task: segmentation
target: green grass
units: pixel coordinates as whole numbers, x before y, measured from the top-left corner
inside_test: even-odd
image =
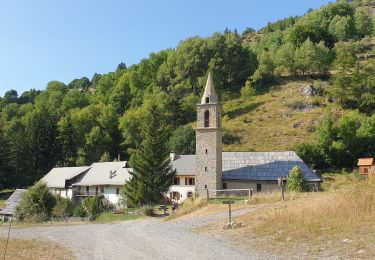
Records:
[[[94,222],[99,222],[103,223],[104,222],[121,221],[125,221],[137,219],[137,218],[141,216],[138,214],[116,214],[112,212],[103,212],[96,218]]]

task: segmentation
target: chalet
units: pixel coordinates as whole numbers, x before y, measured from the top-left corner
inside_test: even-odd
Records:
[[[364,176],[373,175],[375,174],[375,162],[374,158],[360,158],[359,160],[358,158],[358,163],[357,165],[359,170],[359,174]]]
[[[51,193],[60,195],[63,197],[75,200],[79,200],[88,196],[99,196],[106,199],[113,204],[118,204],[120,197],[120,189],[130,177],[129,169],[126,161],[122,161],[118,162],[109,162],[95,163],[90,166],[78,167],[68,167],[54,168],[45,176],[40,180],[46,183],[47,186]]]
[[[85,166],[81,167],[62,167],[54,168],[44,176],[40,181],[45,182],[49,190],[53,194],[58,194],[65,198],[72,199],[74,195],[73,192],[73,184],[85,174],[90,168],[89,166]]]

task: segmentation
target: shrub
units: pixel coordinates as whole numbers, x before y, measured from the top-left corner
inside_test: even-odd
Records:
[[[252,98],[255,94],[255,90],[252,86],[250,81],[248,80],[247,79],[245,86],[241,88],[241,98],[244,100],[248,100]]]
[[[298,166],[294,166],[289,173],[288,177],[287,178],[287,190],[292,191],[299,191],[297,192],[307,191],[308,189],[307,181],[306,180],[301,170]]]
[[[89,220],[95,220],[95,219],[99,214],[100,212],[99,201],[98,197],[94,196],[95,197],[86,197],[83,202],[83,204],[86,210]]]
[[[76,205],[73,210],[73,216],[76,217],[85,218],[87,215],[86,209],[84,207],[82,203],[80,203]]]
[[[27,191],[23,196],[20,203],[16,208],[15,216],[19,221],[40,222],[46,221],[50,219],[53,207],[55,206],[55,200],[54,196],[50,194],[47,187],[45,183],[38,182]]]
[[[144,215],[149,216],[153,216],[154,214],[154,210],[152,206],[148,205],[147,205],[143,207],[142,206],[142,211]]]
[[[62,198],[59,194],[55,197],[56,203],[52,211],[52,215],[56,218],[60,219],[64,219],[72,215],[72,206],[70,200],[66,198]]]

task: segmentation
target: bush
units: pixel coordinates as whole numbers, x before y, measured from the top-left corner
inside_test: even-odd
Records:
[[[77,204],[73,210],[73,215],[74,217],[85,218],[87,215],[86,209],[84,207],[82,203],[78,203],[80,204]]]
[[[292,191],[302,192],[303,191],[308,191],[308,187],[307,182],[301,170],[298,166],[294,166],[289,173],[288,177],[287,178],[287,190]]]
[[[95,219],[100,213],[99,201],[98,197],[94,196],[95,197],[86,197],[83,202],[83,204],[86,210],[89,220],[95,220]]]
[[[40,222],[46,221],[50,219],[52,211],[55,205],[55,200],[54,196],[50,194],[47,187],[45,183],[38,182],[27,191],[23,196],[20,203],[16,208],[15,216],[19,221]]]
[[[54,217],[60,219],[64,219],[72,215],[72,206],[70,200],[66,198],[62,198],[59,194],[55,197],[56,203],[52,211],[53,218]]]
[[[144,215],[148,216],[152,216],[154,215],[154,211],[153,206],[147,205],[143,207],[142,206],[142,211]]]

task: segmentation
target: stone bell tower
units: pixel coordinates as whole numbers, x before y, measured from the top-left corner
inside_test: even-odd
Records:
[[[215,195],[214,190],[222,189],[222,145],[221,122],[221,111],[218,97],[215,91],[211,74],[209,73],[203,96],[200,104],[197,104],[197,117],[196,140],[196,182],[195,189],[197,194],[201,196],[206,196],[206,192],[205,188],[207,187],[211,195]]]

